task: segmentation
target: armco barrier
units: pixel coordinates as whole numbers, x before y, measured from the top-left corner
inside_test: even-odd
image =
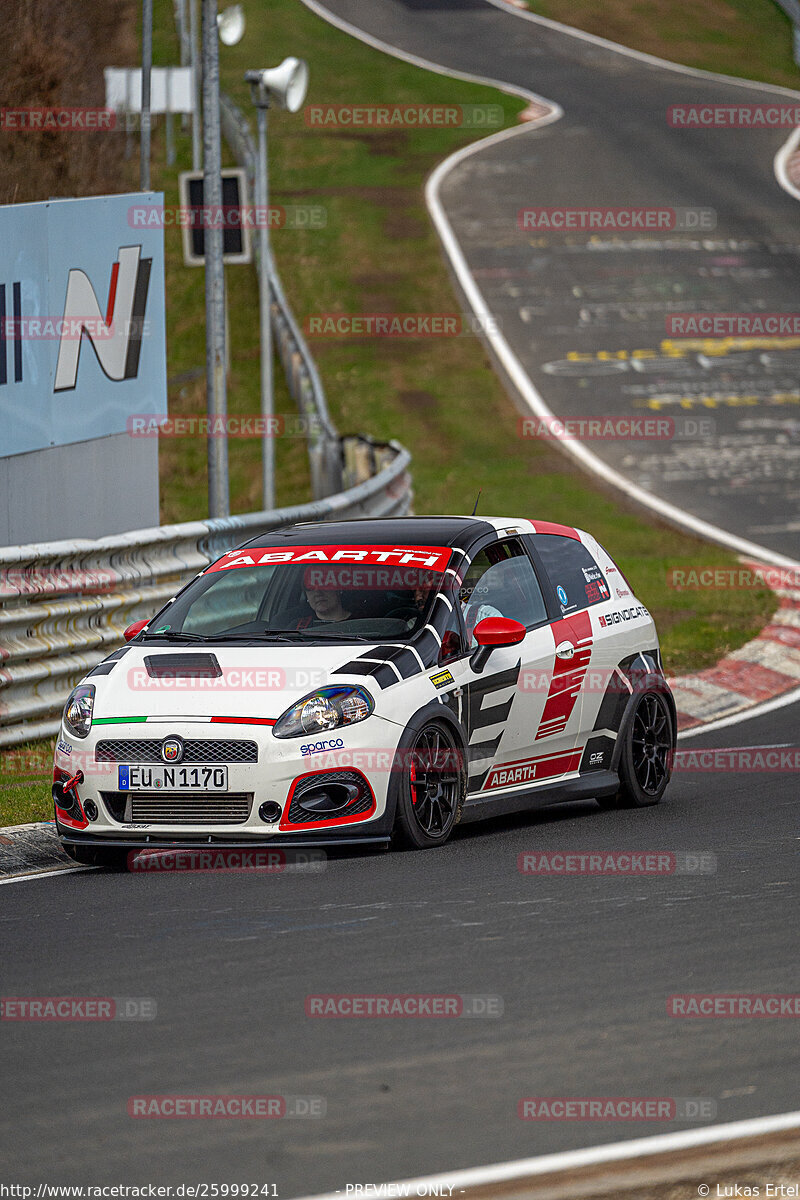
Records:
[[[369,478],[341,493],[296,507],[142,530],[93,541],[66,541],[0,549],[0,748],[57,734],[63,702],[76,682],[123,640],[123,630],[134,621],[152,616],[179,588],[223,552],[259,533],[301,521],[407,515],[411,505],[410,454],[397,443],[380,443],[362,438],[343,438],[345,475],[372,473]]]

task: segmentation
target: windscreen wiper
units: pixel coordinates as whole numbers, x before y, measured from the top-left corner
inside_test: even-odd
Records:
[[[298,638],[307,637],[320,639],[371,644],[376,644],[376,639],[362,634],[356,634],[340,633],[321,630],[314,628],[305,628],[300,630],[290,631],[280,631],[280,633],[288,635],[292,638]]]
[[[148,633],[143,640],[148,641],[157,637],[177,641],[204,642],[208,640],[207,636],[188,632],[180,631],[167,630],[150,633]]]
[[[210,641],[263,640],[267,639],[287,642],[291,639],[286,636],[283,631],[276,631],[265,630],[261,631],[245,632],[239,631],[228,633],[221,633],[210,635],[206,635],[206,640]]]

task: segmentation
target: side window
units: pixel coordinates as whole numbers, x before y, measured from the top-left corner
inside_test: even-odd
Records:
[[[465,624],[470,638],[477,622],[487,617],[504,617],[516,620],[529,628],[547,619],[546,606],[532,565],[520,542],[514,539],[490,545],[477,554],[470,565],[459,593]]]
[[[569,537],[553,534],[536,534],[533,539],[557,596],[562,616],[608,600],[610,596],[609,588],[600,568],[589,551],[581,542]]]
[[[464,639],[458,613],[455,608],[448,618],[442,637],[441,649],[439,656],[439,663],[445,663],[465,653]]]

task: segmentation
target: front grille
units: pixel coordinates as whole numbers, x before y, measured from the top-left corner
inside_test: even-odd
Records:
[[[191,739],[184,741],[183,763],[255,763],[259,760],[257,743],[247,740]],[[161,739],[108,739],[99,741],[94,756],[97,762],[124,763],[161,763]]]
[[[226,825],[243,824],[248,820],[252,804],[252,794],[222,793],[218,794],[166,793],[129,793],[114,792],[100,794],[109,812],[115,820],[127,823],[144,823],[178,825],[188,824],[201,825]]]

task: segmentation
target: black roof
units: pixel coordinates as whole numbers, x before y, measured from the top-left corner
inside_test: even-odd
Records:
[[[477,517],[455,516],[409,516],[393,518],[378,518],[325,522],[309,522],[266,531],[242,544],[239,548],[284,545],[305,545],[311,543],[319,545],[344,544],[349,545],[406,543],[424,545],[454,546],[472,542],[482,535],[496,532],[493,526]]]

